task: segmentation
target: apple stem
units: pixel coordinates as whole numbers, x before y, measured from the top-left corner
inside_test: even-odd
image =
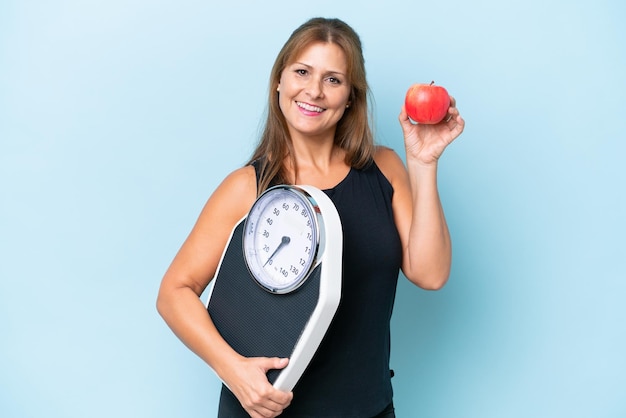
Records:
[[[433,81],[435,80],[431,81],[430,85],[432,85],[430,86],[434,85],[435,82]]]

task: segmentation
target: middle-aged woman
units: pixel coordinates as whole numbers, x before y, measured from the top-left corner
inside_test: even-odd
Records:
[[[337,19],[313,18],[294,31],[278,55],[271,73],[269,99],[265,129],[249,164],[229,174],[209,198],[194,227],[163,278],[157,302],[159,312],[178,337],[213,369],[224,383],[219,408],[219,417],[394,417],[390,368],[390,324],[399,270],[413,283],[424,289],[439,289],[447,282],[451,263],[451,242],[437,188],[438,161],[444,150],[463,130],[465,124],[452,99],[447,118],[435,125],[412,124],[403,106],[399,116],[405,142],[406,166],[394,151],[375,145],[369,123],[368,90],[360,39],[351,27]],[[217,331],[200,297],[213,277],[233,227],[248,211],[259,194],[272,184],[309,184],[325,191],[337,208],[343,227],[344,241],[341,303],[330,327],[311,363],[292,392],[277,391],[266,379],[267,370],[285,368],[289,359],[269,358],[245,358],[233,350]]]

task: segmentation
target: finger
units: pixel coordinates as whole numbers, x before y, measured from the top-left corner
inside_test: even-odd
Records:
[[[278,402],[271,397],[277,398],[273,393],[268,393],[263,395],[259,394],[252,397],[248,403],[242,404],[249,413],[254,412],[260,416],[265,417],[273,417],[279,415],[290,403],[289,401],[282,403]]]
[[[399,122],[403,125],[411,123],[405,106],[404,105],[401,107],[401,111],[398,117]]]
[[[460,114],[456,108],[451,108],[444,120],[446,122],[448,122],[452,120],[452,121],[457,119]]]
[[[282,369],[286,367],[289,362],[289,358],[282,358],[274,357],[270,358],[262,357],[258,357],[254,358],[250,358],[249,361],[253,363],[260,370],[265,374],[270,370],[277,369]]]
[[[267,418],[267,417],[263,415],[256,411],[252,410],[246,410],[246,411],[250,416],[252,418]]]
[[[446,115],[443,119],[442,122],[446,123],[452,121],[456,120],[460,114],[459,110],[456,108],[456,104],[455,100],[453,103],[451,100],[451,104]]]
[[[401,119],[407,119],[408,117],[408,115],[406,111],[406,106],[403,104],[401,107],[401,111],[399,117]]]
[[[456,116],[455,121],[457,122],[457,126],[456,124],[455,128],[458,132],[457,136],[461,134],[463,132],[465,125],[465,120],[459,115]]]
[[[251,418],[273,418],[279,415],[282,411],[278,413],[270,412],[272,411],[258,410],[247,410],[248,413]]]
[[[274,409],[263,407],[259,407],[253,411],[260,417],[267,418],[272,418],[277,416],[281,414],[283,410],[283,409],[274,410]]]
[[[405,136],[412,127],[413,125],[406,111],[406,109],[404,105],[401,107],[401,111],[398,117],[398,119]]]
[[[457,115],[453,117],[447,125],[449,130],[453,133],[453,136],[452,141],[456,139],[463,131],[464,130],[465,122],[463,118],[458,114]]]
[[[270,399],[273,402],[277,405],[282,409],[286,408],[291,402],[291,401],[293,397],[293,393],[291,392],[285,392],[283,391],[277,390],[271,394]]]
[[[277,391],[279,394],[273,393],[271,396],[273,397],[267,399],[263,402],[255,407],[254,410],[262,416],[267,417],[274,417],[280,415],[283,411],[286,408],[290,405],[291,397],[291,393]]]
[[[290,359],[286,358],[281,358],[275,357],[273,358],[267,358],[264,362],[264,366],[266,373],[268,370],[275,369],[281,369],[285,368],[288,364]]]
[[[449,96],[450,98],[450,107],[456,107],[456,100],[453,96]]]

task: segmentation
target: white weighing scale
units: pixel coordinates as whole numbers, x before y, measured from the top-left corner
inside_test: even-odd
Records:
[[[220,334],[238,353],[246,357],[285,357],[291,359],[285,369],[268,371],[268,379],[276,388],[287,391],[292,390],[314,355],[337,309],[341,297],[343,236],[341,223],[335,206],[324,192],[312,186],[279,185],[268,189],[258,197],[248,214],[235,226],[221,259],[209,296],[207,309]]]

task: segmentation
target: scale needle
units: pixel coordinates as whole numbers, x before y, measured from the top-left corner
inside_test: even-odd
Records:
[[[268,259],[263,266],[264,267],[267,265],[278,252],[279,250],[290,242],[290,238],[287,236],[283,236],[279,245],[276,249]]]

